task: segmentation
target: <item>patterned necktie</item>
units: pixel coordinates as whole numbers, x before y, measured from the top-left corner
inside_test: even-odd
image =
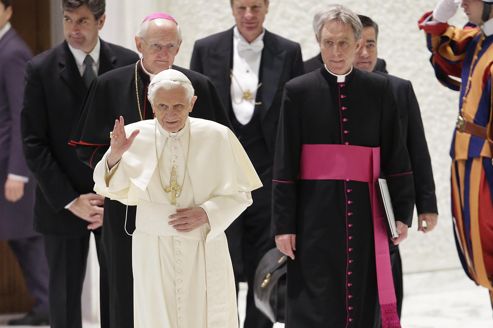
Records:
[[[90,55],[87,55],[84,60],[85,68],[84,72],[82,76],[82,77],[87,88],[89,88],[89,87],[91,83],[96,77],[96,75],[94,71],[93,66],[94,61]]]

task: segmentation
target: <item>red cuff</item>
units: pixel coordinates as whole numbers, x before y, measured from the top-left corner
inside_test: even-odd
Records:
[[[440,35],[444,33],[447,29],[449,26],[449,24],[435,21],[432,20],[432,13],[431,11],[426,13],[418,20],[418,25],[419,29],[423,30],[425,33],[433,35]]]

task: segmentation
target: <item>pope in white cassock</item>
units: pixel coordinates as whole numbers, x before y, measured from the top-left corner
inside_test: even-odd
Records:
[[[156,75],[149,86],[148,96],[156,119],[142,121],[124,126],[123,116],[116,120],[111,139],[111,147],[94,170],[95,191],[99,194],[117,200],[125,204],[137,206],[136,229],[133,235],[133,259],[135,328],[236,328],[238,323],[234,277],[227,242],[224,231],[252,202],[250,192],[261,187],[261,183],[246,153],[233,133],[226,127],[211,121],[188,117],[196,99],[191,82],[179,71],[168,69]]]

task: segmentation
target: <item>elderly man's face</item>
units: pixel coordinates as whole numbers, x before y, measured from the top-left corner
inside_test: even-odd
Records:
[[[480,0],[462,0],[462,2],[461,6],[464,10],[465,13],[468,17],[469,21],[475,24],[481,24],[482,20],[482,14],[484,3]]]
[[[372,72],[376,66],[378,53],[376,31],[372,26],[363,28],[361,41],[362,45],[359,50],[356,57],[354,64],[355,67],[361,70]]]
[[[136,35],[135,40],[137,49],[142,54],[143,62],[145,69],[152,74],[156,74],[164,70],[169,68],[173,65],[175,57],[179,51],[180,43],[177,27],[175,23],[169,20],[158,19],[150,22],[147,30],[144,36],[140,37]]]
[[[189,101],[186,90],[183,86],[178,86],[168,90],[163,88],[156,90],[152,104],[154,114],[161,126],[168,132],[178,132],[184,127],[189,114],[192,110],[197,97],[193,96]]]
[[[360,42],[356,39],[353,31],[350,25],[337,21],[330,21],[324,25],[321,31],[320,40],[320,48],[323,62],[332,73],[341,75],[347,73],[351,68],[355,59],[356,54],[360,47]]]
[[[63,12],[64,17],[63,28],[65,40],[74,48],[82,50],[86,53],[90,53],[94,48],[97,42],[99,35],[99,31],[103,27],[105,20],[105,14],[96,20],[94,15],[85,4],[77,9]]]
[[[249,42],[253,41],[263,32],[263,24],[268,10],[269,0],[233,0],[232,5],[232,10],[236,25],[241,35]]]

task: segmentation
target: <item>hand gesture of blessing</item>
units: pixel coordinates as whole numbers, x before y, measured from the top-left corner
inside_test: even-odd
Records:
[[[136,137],[140,131],[138,130],[133,131],[127,139],[126,133],[124,127],[124,119],[121,115],[115,122],[113,130],[110,134],[110,138],[111,140],[110,145],[111,149],[109,154],[107,158],[107,164],[110,169],[119,162],[123,154],[129,149],[133,142]]]

